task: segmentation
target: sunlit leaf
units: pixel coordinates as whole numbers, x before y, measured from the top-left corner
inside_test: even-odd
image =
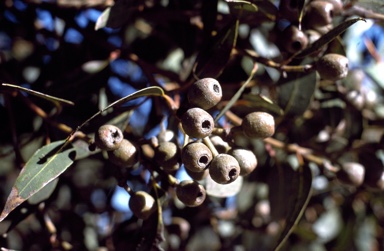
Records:
[[[201,51],[196,60],[193,71],[195,75],[199,78],[211,77],[216,78],[221,74],[225,67],[230,57],[232,50],[236,43],[238,32],[238,27],[239,23],[236,19],[235,21],[231,22],[219,32],[219,34],[212,38],[211,42],[205,49]]]
[[[311,169],[306,165],[298,167],[296,171],[290,165],[284,165],[280,166],[275,166],[272,168],[278,170],[270,170],[269,183],[270,192],[271,214],[277,220],[282,217],[285,221],[284,227],[278,238],[276,245],[272,250],[279,250],[292,232],[300,219],[307,205],[311,195],[312,175]]]
[[[360,21],[366,21],[362,18],[353,18],[355,19],[350,19],[338,25],[315,41],[312,45],[295,55],[295,57],[300,58],[307,56],[317,51],[337,37],[341,34],[352,25],[357,22]]]
[[[86,72],[90,74],[93,74],[101,71],[107,67],[109,63],[109,60],[93,60],[87,62],[82,65],[82,69],[85,73]]]
[[[140,97],[151,96],[160,96],[167,97],[164,93],[163,89],[159,87],[155,86],[151,86],[151,87],[144,88],[140,90],[126,96],[114,102],[108,106],[98,112],[88,119],[81,125],[77,128],[79,129],[96,117],[105,111],[115,106],[118,106],[127,102],[135,99]]]
[[[219,184],[212,180],[212,178],[208,175],[205,181],[206,181],[206,191],[208,195],[221,198],[233,196],[237,194],[238,194],[241,189],[243,182],[243,178],[244,177],[240,176],[233,182],[228,184]]]
[[[115,1],[115,4],[111,7],[109,7],[103,11],[103,12],[99,17],[97,21],[95,26],[95,30],[97,30],[105,27],[112,28],[119,28],[123,25],[125,24],[131,19],[134,12],[138,11],[139,7],[139,6],[135,5],[135,1],[131,0],[118,0],[120,1]]]
[[[35,194],[65,171],[73,162],[76,154],[74,149],[72,148],[65,150],[61,149],[64,144],[64,141],[57,141],[45,146],[38,150],[36,152],[29,160],[18,176],[9,196],[6,202],[6,204],[0,216],[0,221],[4,220],[8,214],[23,202]]]
[[[286,73],[289,75],[285,78],[281,78],[278,83],[278,104],[284,111],[285,116],[290,116],[301,115],[306,110],[309,105],[316,87],[317,81],[316,72],[306,73],[307,74],[292,72],[294,73]]]
[[[106,27],[110,14],[111,10],[111,7],[108,7],[108,8],[104,10],[100,16],[98,18],[95,25],[95,30],[98,30],[103,28]]]
[[[16,85],[5,83],[0,84],[5,87],[8,87],[16,90],[25,92],[32,95],[42,98],[51,102],[55,104],[60,104],[73,105],[75,104],[71,101],[70,101],[56,97],[46,94],[36,91]]]

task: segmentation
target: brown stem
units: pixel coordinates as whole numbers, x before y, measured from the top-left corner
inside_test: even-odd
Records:
[[[296,144],[287,144],[276,139],[270,137],[264,139],[264,142],[271,145],[272,146],[277,148],[284,149],[289,152],[299,154],[308,161],[313,162],[317,164],[323,166],[326,162],[327,164],[327,160],[321,157],[315,155],[311,153],[311,149],[305,148],[300,146]],[[242,122],[242,119],[240,118],[235,114],[229,111],[227,111],[226,115],[229,120],[236,126],[240,126]]]

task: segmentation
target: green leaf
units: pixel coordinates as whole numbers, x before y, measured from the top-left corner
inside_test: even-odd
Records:
[[[28,200],[28,201],[31,205],[35,205],[40,203],[40,202],[44,201],[49,198],[54,191],[57,185],[59,180],[57,179],[55,179],[51,182],[50,182],[45,186],[38,192],[31,196]]]
[[[108,106],[98,112],[88,119],[81,125],[76,129],[78,130],[97,116],[104,112],[105,111],[115,106],[116,106],[120,105],[137,98],[147,96],[165,96],[163,89],[159,87],[155,86],[151,86],[140,90],[126,96],[114,102]]]
[[[365,19],[361,18],[353,18],[355,19],[350,19],[340,24],[322,36],[310,46],[307,48],[298,53],[298,54],[294,55],[295,58],[302,58],[307,56],[313,53],[318,51],[320,49],[325,45],[329,43],[341,34],[352,25],[357,22],[360,21],[365,21]]]
[[[271,170],[269,178],[270,200],[272,210],[271,215],[276,219],[282,217],[285,219],[285,225],[279,236],[276,244],[272,250],[280,250],[300,219],[307,205],[311,195],[312,175],[311,169],[307,165],[299,166],[295,171],[290,165],[284,165],[282,166],[274,166],[275,170]]]
[[[230,9],[230,12],[236,16],[238,18],[240,18],[242,16],[251,15],[257,12],[258,12],[258,8],[256,5],[249,1],[239,0],[226,0],[227,3]]]
[[[226,0],[229,7],[231,14],[241,21],[239,23],[245,23],[254,25],[259,24],[270,21],[275,21],[278,14],[278,8],[271,1],[267,0],[253,0],[249,1],[235,0]]]
[[[69,105],[73,105],[75,104],[71,101],[52,96],[36,91],[16,85],[5,83],[0,84],[5,87],[8,87],[16,90],[25,92],[27,93],[49,101],[55,104],[56,105],[64,104]]]
[[[290,72],[286,78],[282,77],[278,83],[279,86],[277,90],[278,92],[278,104],[284,111],[284,116],[292,116],[299,115],[303,114],[309,105],[313,95],[316,88],[317,81],[316,72],[304,73]]]
[[[243,99],[250,102],[250,106],[255,110],[262,110],[269,113],[273,113],[279,115],[283,115],[284,113],[284,111],[276,104],[267,98],[259,94],[245,94],[243,97]]]
[[[257,70],[257,64],[254,64],[254,66],[250,74],[250,75],[246,81],[233,96],[229,102],[226,105],[215,118],[215,122],[217,122],[220,118],[223,115],[228,111],[241,96],[245,89],[248,84],[252,79]]]
[[[6,204],[0,216],[0,222],[4,220],[8,214],[26,200],[36,193],[61,174],[72,164],[76,154],[74,149],[72,148],[64,150],[62,148],[66,141],[56,141],[39,149],[29,160],[21,171],[16,181],[6,202]]]
[[[238,32],[238,27],[239,23],[237,19],[231,22],[220,31],[219,34],[215,36],[207,47],[201,51],[196,60],[193,70],[193,72],[199,79],[208,77],[217,78],[221,74],[225,67],[230,57],[232,50],[235,46],[237,38]]]

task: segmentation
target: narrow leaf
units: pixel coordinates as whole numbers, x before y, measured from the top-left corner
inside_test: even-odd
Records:
[[[249,77],[246,81],[233,96],[231,99],[215,118],[215,122],[217,122],[220,118],[222,116],[228,111],[241,96],[241,95],[245,89],[248,84],[252,79],[257,70],[257,64],[255,63],[253,68]]]
[[[239,0],[226,0],[230,9],[231,13],[236,15],[236,16],[240,17],[243,15],[253,14],[254,13],[258,11],[258,7],[256,5],[249,1]]]
[[[91,60],[93,61],[89,61],[83,64],[81,67],[83,71],[90,74],[94,74],[101,71],[107,67],[109,63],[109,60]]]
[[[333,28],[333,29],[328,32],[321,37],[310,46],[302,51],[295,55],[293,56],[296,58],[302,58],[311,54],[317,51],[337,37],[341,34],[352,25],[357,22],[360,21],[365,21],[365,19],[361,18],[355,18],[346,21]]]
[[[166,97],[162,88],[156,86],[152,86],[150,87],[144,88],[140,90],[126,96],[114,102],[108,106],[98,112],[88,119],[81,125],[79,126],[77,130],[78,130],[97,116],[104,112],[105,111],[115,106],[117,106],[137,98],[147,96],[161,96]]]
[[[288,74],[287,78],[281,78],[278,83],[278,104],[284,111],[284,116],[292,116],[299,115],[303,114],[309,105],[313,95],[316,88],[317,80],[315,72],[307,73],[306,74],[293,72]]]
[[[270,189],[273,191],[279,191],[278,200],[274,200],[279,204],[274,205],[272,200],[271,202],[271,208],[275,206],[283,208],[283,212],[285,215],[285,225],[283,229],[273,250],[277,251],[281,248],[299,221],[309,201],[311,195],[312,173],[308,165],[298,167],[295,171],[289,166],[278,166],[279,170],[271,174],[270,179]]]
[[[284,111],[276,104],[267,98],[259,94],[246,94],[242,97],[245,101],[249,101],[251,107],[256,110],[261,110],[279,115],[283,115]]]
[[[95,30],[98,30],[103,28],[106,27],[110,14],[111,10],[111,7],[108,7],[108,8],[104,10],[100,16],[98,18],[95,25]]]
[[[4,220],[8,214],[23,202],[35,194],[65,171],[73,162],[76,154],[74,149],[72,148],[62,151],[62,148],[66,141],[56,141],[37,150],[33,156],[29,160],[21,171],[16,181],[6,202],[6,204],[0,216],[0,221]]]
[[[35,96],[42,98],[51,102],[55,104],[60,104],[73,105],[75,104],[71,101],[70,101],[56,97],[36,91],[30,89],[15,85],[6,83],[2,83],[1,85],[7,87],[20,91],[22,91]]]
[[[238,27],[239,23],[237,19],[236,21],[231,22],[219,32],[219,34],[213,38],[209,45],[203,50],[200,53],[197,58],[193,69],[193,73],[199,78],[211,77],[216,78],[221,74],[227,63],[230,58],[231,53],[236,43],[238,32]]]
[[[142,1],[128,0],[119,0],[115,1],[114,5],[104,10],[97,20],[95,26],[95,30],[97,30],[105,27],[112,28],[119,28],[128,23],[131,19],[135,17],[135,12],[139,12],[144,7],[144,3]]]

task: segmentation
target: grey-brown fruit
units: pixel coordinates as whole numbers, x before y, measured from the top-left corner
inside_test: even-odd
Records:
[[[188,90],[187,95],[188,100],[191,105],[199,107],[205,110],[207,110],[215,106],[221,100],[222,96],[222,89],[220,83],[216,79],[210,78],[204,78],[199,80],[192,84]]]
[[[213,158],[212,153],[208,147],[204,144],[200,142],[192,142],[183,147],[181,158],[184,165],[186,169],[188,169],[194,172],[201,172],[205,170],[208,166],[212,159]]]
[[[127,139],[123,139],[119,147],[116,149],[112,151],[108,151],[108,157],[111,162],[119,166],[124,167],[131,167],[135,165],[137,163],[139,156],[138,148],[128,140]]]
[[[186,111],[183,115],[181,119],[182,127],[185,133],[191,137],[192,138],[203,138],[211,135],[212,131],[214,128],[214,121],[212,117],[209,113],[202,109],[197,107],[193,108],[191,108]]]
[[[281,42],[283,47],[287,52],[291,53],[295,53],[306,48],[308,44],[308,38],[305,33],[296,26],[294,25],[289,25],[281,34]]]
[[[274,117],[268,113],[264,112],[253,112],[248,114],[247,114],[244,118],[241,125],[243,131],[246,136],[252,138],[265,138],[270,137],[274,134],[275,130],[275,124]]]
[[[320,0],[317,1],[313,1],[307,4],[305,12],[304,21],[305,25],[309,28],[318,29],[316,30],[321,29],[328,26],[332,24],[332,22],[334,14],[334,5],[331,3],[326,1]]]
[[[120,145],[124,137],[122,131],[117,127],[113,125],[104,125],[100,127],[99,127],[96,133],[95,134],[95,142],[96,146],[102,150],[111,151],[117,149]]]
[[[257,159],[255,155],[252,151],[245,149],[234,149],[227,153],[231,155],[239,162],[240,168],[240,175],[243,176],[247,175],[254,171],[257,166]]]
[[[240,166],[237,160],[232,156],[228,154],[218,154],[218,155],[214,157],[209,166],[209,173],[212,179],[216,182],[220,184],[228,184],[236,180],[240,174]]]
[[[297,22],[299,18],[299,13],[300,13],[299,9],[299,5],[298,5],[296,0],[280,0],[279,5],[279,17],[280,15],[281,19],[285,19],[292,22]]]
[[[325,55],[318,60],[316,64],[316,69],[322,79],[327,80],[334,81],[342,79],[346,77],[348,73],[348,62],[349,64],[348,58],[342,55],[333,53],[330,53]]]
[[[141,219],[148,219],[149,217],[156,209],[155,199],[149,194],[147,192],[141,191],[137,191],[131,195],[129,202],[129,207],[134,215],[138,218]]]
[[[174,171],[178,169],[179,168],[179,164],[180,154],[179,147],[174,142],[170,142],[164,141],[166,142],[160,142],[158,146],[155,150],[155,160],[164,170],[169,171]]]
[[[184,204],[189,207],[196,207],[200,205],[204,202],[206,197],[206,193],[205,189],[202,185],[197,182],[193,180],[185,180],[181,182],[176,186],[176,195],[179,200]]]
[[[337,172],[337,176],[338,180],[346,184],[358,187],[359,186],[363,184],[364,180],[365,173],[365,169],[364,166],[359,163],[355,162],[347,162],[342,164],[340,171]]]

